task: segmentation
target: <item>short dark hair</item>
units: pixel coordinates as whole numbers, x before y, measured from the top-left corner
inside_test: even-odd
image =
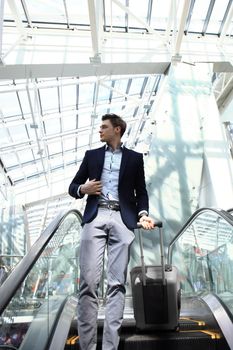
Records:
[[[122,137],[126,129],[127,125],[125,121],[119,116],[113,113],[108,113],[102,116],[102,121],[109,120],[113,126],[113,127],[117,127],[120,126],[121,130],[121,135]]]

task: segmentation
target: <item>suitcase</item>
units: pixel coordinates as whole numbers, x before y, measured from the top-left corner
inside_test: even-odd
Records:
[[[130,273],[132,290],[134,316],[136,323],[136,327],[138,331],[153,330],[176,330],[179,325],[180,301],[180,284],[178,278],[178,271],[175,266],[165,265],[164,258],[164,251],[162,227],[162,222],[157,222],[156,225],[159,229],[161,257],[161,265],[157,266],[155,265],[145,266],[144,262],[143,249],[141,230],[138,230],[141,256],[141,266],[137,266],[132,269]]]

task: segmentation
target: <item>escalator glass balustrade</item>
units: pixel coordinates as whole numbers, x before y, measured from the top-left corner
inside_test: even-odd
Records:
[[[181,302],[184,313],[190,314],[191,310],[195,315],[195,303],[202,301],[204,306],[208,307],[218,325],[220,338],[224,337],[227,343],[226,348],[233,349],[233,284],[232,280],[233,266],[233,218],[230,212],[208,208],[204,208],[197,211],[189,220],[180,232],[176,236],[170,244],[168,252],[168,257],[169,263],[179,267],[182,297]],[[189,308],[185,311],[185,305]],[[207,323],[209,318],[207,315]],[[200,312],[201,317],[202,309]]]
[[[174,265],[179,266],[180,276],[182,287],[182,296],[197,295],[204,292],[211,292],[216,294],[229,308],[233,314],[233,282],[232,278],[233,272],[233,219],[222,216],[216,211],[209,209],[199,213],[188,225],[185,229],[173,243],[170,248],[171,262]]]
[[[33,339],[33,350],[46,348],[46,346],[57,314],[62,307],[67,296],[77,292],[79,279],[78,262],[79,236],[81,225],[81,216],[74,212],[69,212],[60,223],[53,235],[26,277],[22,282],[7,307],[2,314],[0,320],[1,324],[0,333],[0,345],[11,345],[17,348],[24,348],[24,343],[28,341],[29,335],[35,323],[37,324],[37,332],[34,332]]]

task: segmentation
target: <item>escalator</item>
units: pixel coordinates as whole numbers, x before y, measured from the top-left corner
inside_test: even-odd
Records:
[[[78,281],[78,268],[77,263],[80,231],[81,227],[81,216],[79,212],[74,209],[65,213],[60,213],[50,224],[34,244],[28,253],[14,269],[0,288],[0,320],[1,324],[0,333],[0,349],[5,346],[9,349],[19,348],[36,349],[47,349],[50,342],[54,328],[58,322],[58,315],[62,315],[63,310],[65,306],[71,304],[70,318],[74,316],[75,309],[73,305],[77,300],[71,295],[77,295]]]
[[[139,333],[135,327],[130,290],[130,285],[127,289],[126,304],[119,350],[140,349],[149,350],[156,349],[213,349],[226,350],[233,349],[233,326],[232,322],[233,306],[233,282],[232,278],[233,268],[233,216],[228,212],[207,208],[203,208],[194,213],[170,244],[168,252],[169,263],[175,265],[179,268],[182,293],[179,330],[171,331]],[[62,212],[48,227],[0,288],[0,349],[43,350],[78,349],[78,336],[76,326],[76,319],[77,297],[79,281],[78,261],[79,251],[79,235],[81,228],[81,214],[74,209],[64,214]],[[97,349],[101,350],[101,334],[104,316],[104,283],[101,287],[101,294],[98,324],[98,342]]]

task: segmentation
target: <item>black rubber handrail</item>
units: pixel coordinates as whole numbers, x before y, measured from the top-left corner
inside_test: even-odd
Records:
[[[201,208],[194,212],[193,215],[189,218],[185,224],[172,240],[169,245],[168,248],[168,263],[171,264],[172,262],[172,250],[174,246],[174,245],[179,238],[186,230],[195,219],[200,215],[205,212],[209,212],[207,211],[213,212],[217,214],[225,220],[231,225],[233,226],[233,216],[227,211],[220,209],[219,209],[204,207],[205,208]]]
[[[72,295],[67,298],[67,299],[61,312],[57,317],[57,321],[55,325],[54,326],[49,338],[49,346],[47,346],[45,350],[64,350],[66,341],[67,340],[71,325],[73,319],[76,312],[78,301],[78,300],[76,295]]]
[[[60,212],[52,221],[44,231],[33,245],[29,251],[24,257],[16,266],[4,283],[0,288],[0,316],[9,303],[17,290],[28,274],[42,253],[49,242],[52,238],[59,227],[66,217],[72,213],[76,215],[79,220],[81,225],[82,218],[82,214],[76,209],[72,209],[65,212]]]
[[[66,296],[62,301],[57,304],[56,300],[46,300],[38,312],[36,316],[32,321],[29,328],[26,333],[22,342],[20,345],[20,349],[23,350],[33,349],[34,350],[49,350],[49,345],[53,339],[54,335],[57,325],[61,319],[67,304],[71,297],[72,296]],[[63,323],[63,327],[66,328],[70,326]],[[63,342],[66,341],[67,333],[64,337]],[[53,302],[55,302],[55,308]],[[64,345],[62,349],[64,350]]]

